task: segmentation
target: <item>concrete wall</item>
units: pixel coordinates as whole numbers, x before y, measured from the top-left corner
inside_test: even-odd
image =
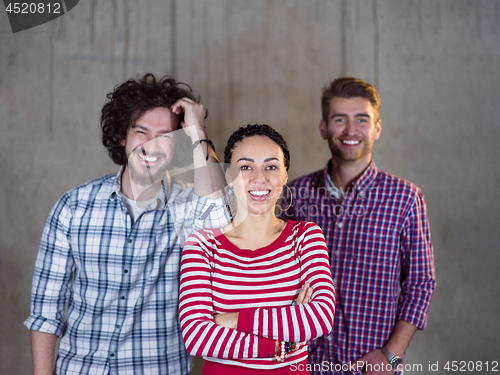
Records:
[[[150,71],[160,75],[169,73],[197,89],[209,110],[208,127],[220,157],[229,133],[248,123],[267,123],[279,129],[288,141],[292,154],[291,178],[322,167],[330,154],[317,129],[320,118],[320,88],[337,76],[354,75],[375,84],[382,98],[383,133],[373,152],[378,167],[414,182],[423,189],[427,200],[434,245],[438,286],[430,311],[427,331],[417,333],[409,349],[406,363],[423,365],[424,370],[406,373],[428,373],[427,364],[439,361],[440,374],[447,360],[500,361],[500,279],[498,268],[500,261],[500,195],[500,89],[500,2],[493,0],[251,0],[161,0],[149,1],[105,0],[82,1],[66,15],[41,26],[13,34],[5,12],[0,13],[0,291],[0,374],[28,374],[31,370],[29,331],[21,324],[28,314],[31,278],[41,230],[52,205],[67,190],[90,179],[116,170],[100,143],[99,116],[107,92],[126,79]]]

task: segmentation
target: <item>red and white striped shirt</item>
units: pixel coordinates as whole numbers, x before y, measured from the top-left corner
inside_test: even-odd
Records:
[[[307,358],[307,346],[306,341],[329,333],[332,327],[335,307],[335,296],[324,237],[320,228],[314,223],[289,221],[281,234],[271,245],[255,250],[243,250],[231,243],[219,229],[204,229],[189,236],[184,246],[181,267],[180,296],[180,318],[182,332],[187,349],[191,355],[204,356],[205,360],[226,364],[266,370],[297,364]],[[284,362],[278,364],[274,357],[276,339],[291,342],[301,342],[297,350],[288,354]],[[214,323],[213,314],[239,312],[237,329],[225,328]],[[302,286],[308,281],[313,289],[312,301],[308,304],[291,306]]]

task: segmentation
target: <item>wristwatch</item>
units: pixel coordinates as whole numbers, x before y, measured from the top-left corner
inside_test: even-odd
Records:
[[[403,362],[402,358],[393,354],[385,347],[385,346],[381,348],[382,353],[385,355],[388,360],[390,365],[391,365],[393,370],[397,370],[399,366],[403,364]]]

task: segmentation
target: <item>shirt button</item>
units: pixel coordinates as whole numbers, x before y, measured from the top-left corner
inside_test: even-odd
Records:
[[[128,269],[126,269],[123,271],[126,275],[128,273]]]
[[[341,221],[339,224],[338,222],[338,227],[341,228],[343,227],[343,223]]]
[[[120,327],[120,325],[117,324],[116,327],[118,330]]]
[[[128,243],[132,243],[133,240],[130,238],[128,239]]]
[[[112,353],[110,355],[111,358],[115,356],[114,355],[116,354]]]
[[[340,251],[335,251],[335,255],[338,256],[340,255]]]
[[[335,278],[332,280],[334,285],[335,283],[336,285],[336,278]]]
[[[121,296],[120,299],[123,300],[125,299],[125,296]]]

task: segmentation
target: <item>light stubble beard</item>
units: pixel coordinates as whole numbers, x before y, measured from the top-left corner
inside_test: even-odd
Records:
[[[130,157],[128,162],[129,172],[130,178],[132,183],[138,185],[142,186],[147,187],[151,186],[163,180],[164,179],[169,168],[171,163],[169,160],[165,160],[167,155],[158,153],[152,155],[164,160],[162,164],[152,168],[149,166],[141,165],[137,163],[131,162]],[[131,156],[143,151],[138,151],[134,151]]]
[[[373,143],[369,144],[364,140],[362,140],[363,144],[363,147],[361,151],[354,154],[349,153],[348,155],[335,144],[334,141],[329,141],[329,146],[332,156],[336,158],[345,162],[354,162],[362,159],[371,153],[373,147]]]

